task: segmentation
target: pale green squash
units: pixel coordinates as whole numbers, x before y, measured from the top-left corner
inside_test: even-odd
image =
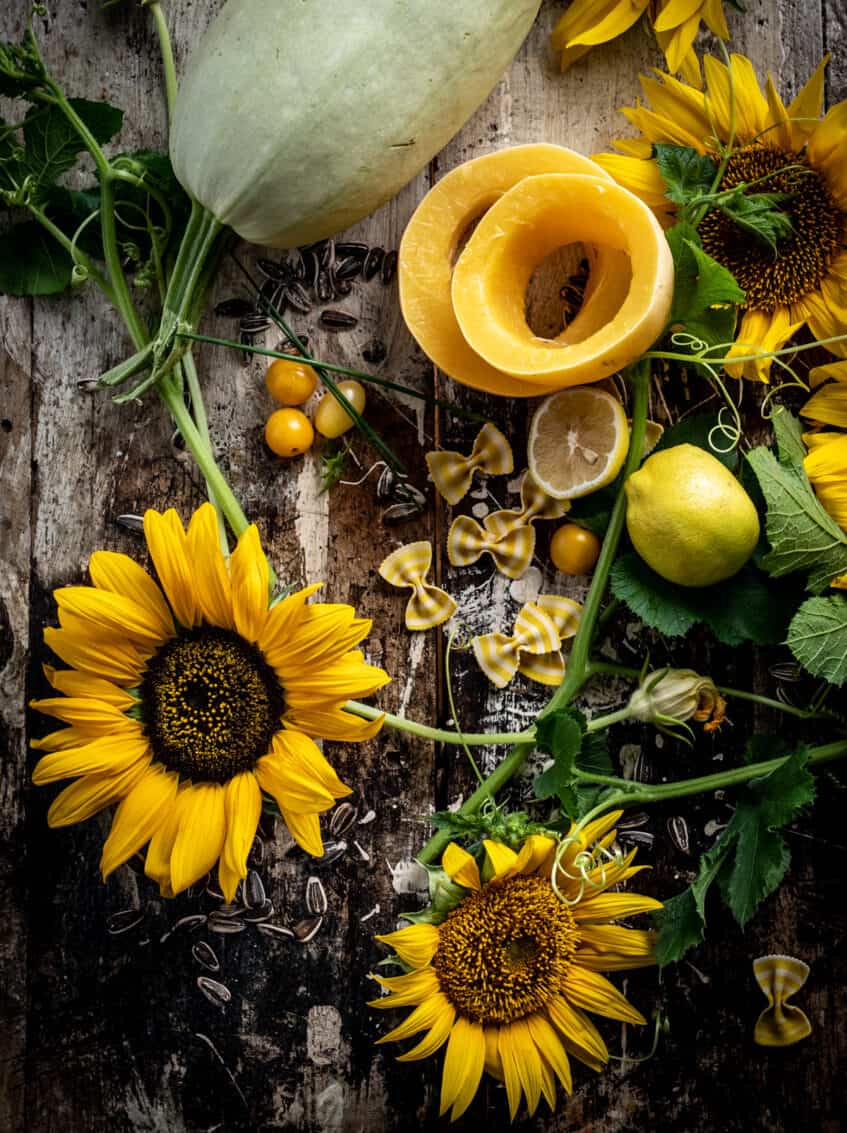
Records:
[[[341,231],[389,200],[447,143],[489,94],[523,41],[540,6],[540,0],[229,0],[194,52],[178,96],[171,131],[171,155],[176,174],[189,193],[218,220],[252,242],[281,248],[306,243]]]

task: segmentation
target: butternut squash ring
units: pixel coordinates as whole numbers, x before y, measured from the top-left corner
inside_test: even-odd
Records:
[[[567,387],[604,379],[639,357],[656,340],[668,320],[674,284],[673,259],[662,229],[650,209],[630,192],[604,179],[577,174],[549,174],[526,177],[500,198],[483,217],[462,252],[453,272],[452,303],[460,327],[471,348],[496,369],[545,389]],[[525,292],[535,267],[557,248],[575,242],[611,247],[627,254],[633,267],[629,290],[619,310],[609,322],[578,343],[538,338],[525,321]]]
[[[460,242],[475,221],[503,194],[528,175],[547,173],[582,173],[612,180],[589,159],[567,148],[548,144],[530,144],[492,153],[470,161],[447,173],[429,192],[414,213],[406,229],[399,250],[398,278],[401,309],[410,332],[433,363],[450,377],[467,386],[501,396],[522,397],[536,396],[554,390],[520,381],[493,368],[470,348],[455,317],[451,292],[452,274]],[[612,251],[587,249],[592,262],[583,306],[564,334],[568,342],[590,335],[609,321],[621,304],[628,288],[630,271],[628,257]]]

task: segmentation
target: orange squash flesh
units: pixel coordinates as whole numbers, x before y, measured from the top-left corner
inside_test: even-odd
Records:
[[[462,239],[494,203],[527,176],[548,173],[581,173],[607,180],[607,175],[589,159],[566,148],[547,144],[530,144],[489,154],[465,163],[444,176],[424,198],[408,224],[399,249],[398,279],[401,308],[407,325],[420,346],[438,368],[462,384],[497,395],[515,397],[537,396],[556,388],[552,383],[546,387],[520,380],[493,367],[469,346],[454,314],[451,288],[454,266]],[[591,269],[582,307],[562,336],[571,342],[590,335],[608,322],[624,299],[629,279],[629,260],[614,250],[587,248]]]
[[[473,351],[496,369],[541,389],[560,388],[600,380],[627,366],[651,346],[666,324],[672,299],[674,278],[672,257],[662,229],[650,210],[635,195],[605,179],[577,174],[546,174],[524,178],[491,206],[468,241],[455,266],[452,285],[453,308],[462,333]],[[579,342],[568,342],[564,334],[554,341],[535,336],[525,320],[525,293],[535,267],[557,248],[577,241],[615,249],[628,255],[633,273],[626,296],[615,316]]]

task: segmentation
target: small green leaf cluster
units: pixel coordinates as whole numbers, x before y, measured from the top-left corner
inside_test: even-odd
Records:
[[[748,745],[745,758],[748,763],[783,756],[785,761],[769,774],[750,781],[739,794],[733,818],[707,853],[701,857],[696,878],[684,892],[668,900],[655,918],[658,929],[657,960],[662,966],[678,960],[703,940],[706,926],[706,899],[715,881],[725,905],[742,928],[746,926],[761,902],[779,886],[790,864],[790,852],[779,829],[794,821],[800,811],[814,800],[815,780],[806,768],[809,753],[802,746],[790,752],[781,739],[756,735]]]
[[[605,787],[589,783],[580,778],[579,771],[600,775],[612,775],[613,768],[605,737],[599,733],[588,733],[586,717],[574,707],[563,707],[539,719],[536,726],[536,745],[538,750],[552,757],[553,763],[535,781],[535,794],[539,799],[556,798],[563,813],[569,819],[578,819],[599,804]]]

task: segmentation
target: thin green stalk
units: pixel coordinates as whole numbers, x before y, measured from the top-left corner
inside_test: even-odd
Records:
[[[640,806],[742,785],[753,779],[768,775],[783,765],[791,756],[785,756],[748,765],[719,773],[663,784],[652,785],[576,770],[576,775],[585,782],[617,788],[617,792],[607,797],[595,810],[606,811],[619,807]],[[808,766],[818,766],[847,756],[847,739],[810,749]]]
[[[30,204],[27,209],[33,217],[64,249],[71,257],[74,262],[80,264],[109,300],[114,303],[115,297],[109,282],[87,255],[74,246],[73,241],[52,222],[41,209],[34,205]]]
[[[221,346],[262,356],[300,363],[341,374],[405,394],[444,409],[459,417],[479,422],[485,422],[489,419],[484,415],[461,409],[448,402],[428,395],[412,388],[372,374],[338,364],[328,362],[314,358],[309,355],[293,354],[226,339],[189,332],[178,332],[175,337]]]
[[[466,733],[435,728],[388,713],[384,713],[378,708],[355,701],[348,701],[343,705],[344,710],[354,715],[370,720],[374,720],[384,716],[384,725],[433,742],[459,745],[463,742],[473,746],[525,743],[534,741],[534,734],[532,730],[520,733]]]
[[[771,351],[760,351],[754,354],[734,356],[712,357],[709,352],[716,349],[729,349],[734,343],[719,344],[697,354],[685,354],[669,351],[651,350],[642,357],[647,360],[664,360],[688,363],[706,362],[715,367],[760,360],[765,357],[777,357],[789,355],[837,343],[847,342],[847,333],[816,340],[810,343],[803,343]]]
[[[164,13],[158,0],[142,0],[142,3],[150,9],[159,41],[163,68],[167,107],[169,120],[172,115],[178,87],[176,70],[171,41]]]
[[[601,731],[606,729],[617,723],[625,721],[631,718],[631,713],[629,707],[627,706],[614,712],[605,715],[594,717],[586,724],[586,731],[590,733]]]

